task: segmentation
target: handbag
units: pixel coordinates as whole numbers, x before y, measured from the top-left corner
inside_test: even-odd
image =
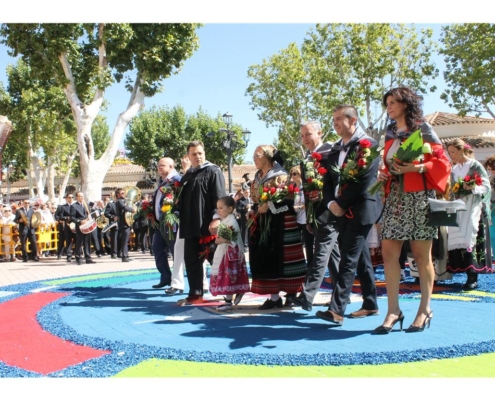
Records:
[[[428,226],[448,226],[459,227],[457,219],[457,211],[466,211],[467,209],[464,202],[461,200],[450,201],[442,200],[438,200],[433,198],[429,198],[428,195],[425,175],[422,175],[425,188],[425,193],[427,197],[429,206],[428,213]]]

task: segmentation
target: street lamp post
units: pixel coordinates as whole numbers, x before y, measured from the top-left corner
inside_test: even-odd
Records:
[[[157,179],[157,166],[158,164],[156,160],[150,160],[149,164],[145,171],[143,179],[150,185],[152,185],[156,187]]]
[[[232,157],[233,151],[240,147],[242,145],[236,139],[236,135],[234,131],[230,130],[232,123],[232,114],[226,112],[222,117],[227,128],[222,128],[218,131],[225,134],[225,139],[223,142],[223,147],[227,150],[228,162],[228,171],[229,189],[229,193],[233,193],[232,184],[233,181],[232,176]],[[242,132],[244,143],[246,148],[249,141],[251,133],[246,127]],[[215,132],[209,132],[207,136],[214,136]]]

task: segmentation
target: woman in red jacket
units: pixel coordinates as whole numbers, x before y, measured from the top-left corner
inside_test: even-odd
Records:
[[[443,150],[442,144],[430,125],[424,121],[421,105],[421,97],[408,88],[400,87],[389,90],[383,97],[383,105],[387,108],[388,117],[391,121],[387,129],[384,152],[384,168],[380,171],[378,180],[386,181],[385,188],[386,201],[384,208],[381,236],[382,250],[388,299],[388,310],[383,324],[375,329],[375,333],[389,333],[398,321],[401,329],[404,318],[399,306],[400,263],[399,258],[404,241],[409,241],[414,258],[417,264],[420,278],[421,299],[417,313],[412,323],[406,332],[420,332],[429,326],[433,316],[430,303],[434,281],[434,270],[431,256],[432,240],[437,237],[437,227],[428,227],[428,203],[425,188],[425,179],[429,198],[434,198],[436,193],[441,193],[445,191],[451,169],[450,163]],[[424,144],[429,143],[421,162],[401,162],[393,157],[397,150],[410,134],[421,128]]]

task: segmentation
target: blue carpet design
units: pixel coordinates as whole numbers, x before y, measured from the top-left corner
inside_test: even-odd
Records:
[[[422,333],[412,334],[396,331],[388,335],[371,335],[372,330],[382,323],[386,308],[386,297],[382,294],[378,300],[382,316],[359,319],[345,319],[343,327],[336,327],[315,317],[314,313],[325,308],[315,306],[310,314],[299,308],[285,308],[266,313],[257,312],[257,307],[266,297],[249,296],[232,312],[218,313],[211,307],[177,307],[176,301],[185,296],[166,296],[163,291],[150,289],[158,276],[145,271],[137,275],[113,274],[102,279],[95,275],[74,279],[48,290],[69,292],[73,294],[44,308],[38,315],[38,320],[45,330],[66,340],[100,349],[112,350],[111,354],[52,374],[53,377],[108,377],[149,358],[254,365],[333,365],[337,366],[346,365],[397,363],[442,358],[451,358],[495,352],[493,336],[495,321],[491,316],[495,299],[495,275],[480,275],[478,292],[462,292],[460,288],[465,278],[462,274],[447,282],[436,286],[435,295],[442,295],[432,301],[433,318],[431,328]],[[401,307],[405,317],[405,327],[412,323],[419,303],[419,297],[412,278],[408,278],[401,296]],[[11,293],[0,298],[0,303],[46,286],[45,281],[1,288],[3,293]],[[0,363],[0,377],[35,377],[39,375]],[[361,304],[358,287],[345,314],[359,309]],[[383,269],[378,268],[376,274],[377,281],[383,280]]]

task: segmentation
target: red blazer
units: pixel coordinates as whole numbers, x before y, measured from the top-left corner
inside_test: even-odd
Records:
[[[406,192],[416,192],[424,190],[424,183],[421,175],[424,175],[426,179],[426,185],[428,189],[432,189],[438,192],[442,193],[445,191],[447,183],[449,179],[451,170],[451,164],[444,152],[443,147],[441,144],[432,143],[425,140],[425,143],[430,143],[432,150],[432,154],[424,154],[424,159],[423,163],[426,172],[422,174],[415,172],[407,173],[403,174],[404,190]],[[394,140],[388,140],[385,144],[383,155],[384,161],[384,170],[388,173],[388,167],[385,162],[386,155]],[[391,178],[385,183],[385,197],[390,193]]]

